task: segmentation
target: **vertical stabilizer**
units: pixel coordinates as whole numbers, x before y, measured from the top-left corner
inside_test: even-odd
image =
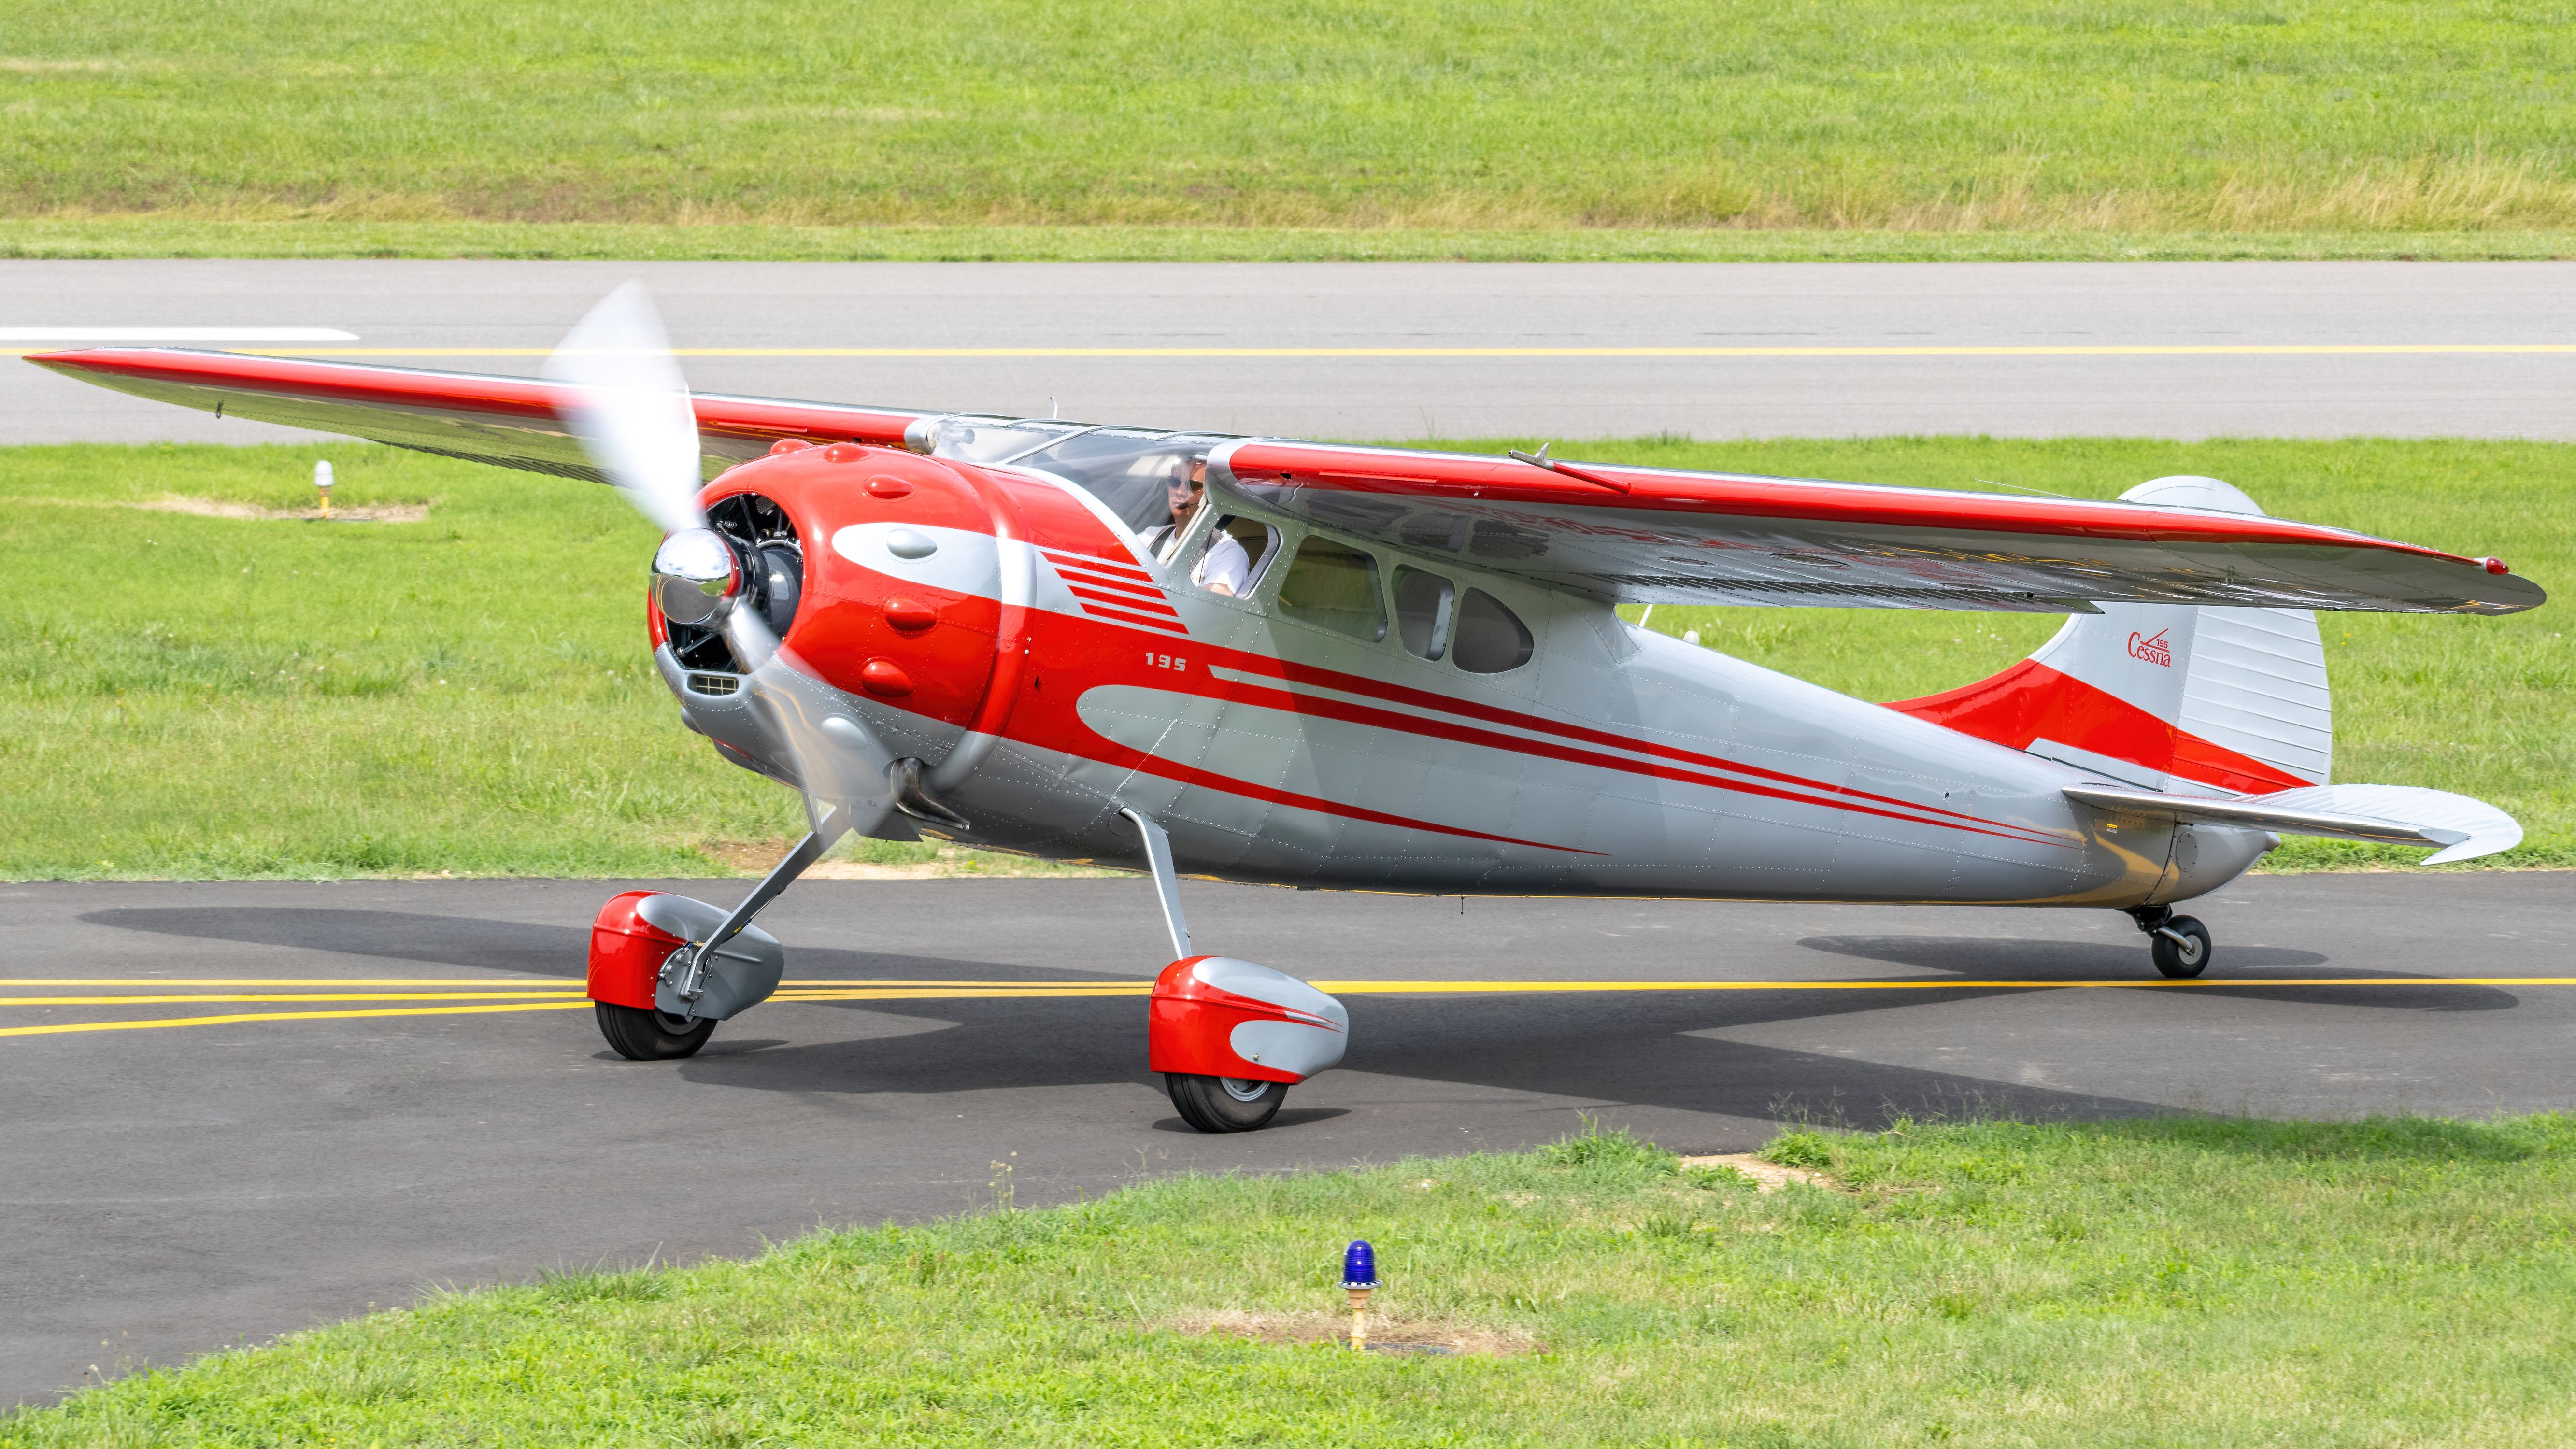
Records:
[[[2143,788],[2187,794],[2259,794],[2326,784],[2330,778],[2333,722],[2321,641],[2313,613],[2303,611],[2111,603],[2098,614],[2076,616],[2029,658],[1987,681],[1890,707],[1975,736],[2079,766]],[[2260,516],[2261,509],[2234,487],[2210,478],[2169,476],[2130,489],[2121,501]]]

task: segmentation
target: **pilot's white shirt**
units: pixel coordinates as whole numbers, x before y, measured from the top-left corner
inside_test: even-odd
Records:
[[[1192,584],[1207,590],[1222,585],[1232,596],[1241,597],[1247,586],[1250,567],[1249,556],[1239,541],[1220,530],[1193,569],[1190,578]],[[1166,560],[1177,539],[1177,529],[1167,524],[1146,532],[1145,539],[1157,560]]]

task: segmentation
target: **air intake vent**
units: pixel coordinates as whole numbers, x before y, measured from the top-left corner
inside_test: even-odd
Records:
[[[738,676],[727,674],[691,673],[686,676],[686,683],[689,690],[695,693],[711,696],[726,696],[735,694],[740,690],[741,682]]]

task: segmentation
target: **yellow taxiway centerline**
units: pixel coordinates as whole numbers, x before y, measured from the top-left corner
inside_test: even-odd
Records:
[[[349,988],[491,988],[520,987],[575,991],[582,990],[565,979],[492,978],[0,978],[0,989],[47,987]],[[790,979],[781,982],[781,989],[946,986],[997,987],[1035,987],[1114,985],[1123,983],[1092,981],[926,980],[902,978]]]
[[[134,1021],[66,1023],[0,1028],[0,1037],[219,1025],[276,1021],[492,1013],[567,1009],[591,1006],[586,1000],[468,1006],[387,1008],[323,1011],[261,1012]]]
[[[515,991],[405,993],[399,992],[139,995],[0,997],[0,1008],[83,1005],[305,1003],[356,1001],[457,1001],[523,999],[563,1000],[586,999],[580,991],[519,992]]]
[[[2576,977],[2335,977],[2331,978],[2113,979],[1989,981],[1972,980],[1654,981],[1316,981],[1315,987],[1335,994],[1438,995],[1447,994],[1976,990],[2294,988],[2395,986],[2576,987]],[[897,981],[807,982],[792,983],[772,999],[791,1002],[1107,997],[1140,997],[1151,991],[1145,982],[1092,983]],[[328,1019],[475,1014],[571,1009],[590,1005],[586,998],[563,999],[564,992],[489,993],[462,993],[461,998],[480,1001],[500,995],[550,998],[485,1004],[245,1013],[155,1019],[0,1027],[0,1037]],[[457,1000],[459,996],[345,995],[341,996],[173,998],[152,996],[11,998],[0,1005],[150,1004],[164,1001]]]
[[[2028,989],[2235,988],[2342,986],[2507,986],[2576,985],[2576,977],[2348,977],[2340,978],[2166,978],[2011,980],[1965,980],[1961,979],[1708,982],[1673,982],[1525,981],[1521,982],[1391,981],[1311,982],[1317,989],[1336,994],[1447,994],[1454,993],[1715,991]]]

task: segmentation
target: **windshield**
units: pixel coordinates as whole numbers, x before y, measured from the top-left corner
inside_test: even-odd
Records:
[[[1171,523],[1166,484],[1232,435],[1170,432],[1128,427],[1098,427],[1063,421],[961,417],[940,420],[934,433],[933,455],[989,463],[1009,463],[1043,471],[1088,491],[1134,533]]]
[[[1012,420],[982,417],[951,417],[938,421],[932,451],[935,456],[957,458],[972,462],[993,463],[1014,458],[1083,428],[1083,424],[1053,420]]]

